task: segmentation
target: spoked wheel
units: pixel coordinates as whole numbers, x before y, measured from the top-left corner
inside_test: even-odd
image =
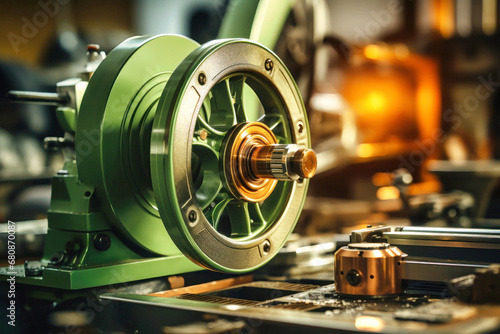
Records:
[[[305,110],[296,85],[282,62],[270,51],[261,45],[247,40],[217,40],[198,47],[179,65],[170,78],[161,97],[154,120],[151,141],[151,174],[154,193],[161,217],[173,241],[184,254],[199,265],[214,270],[232,272],[244,272],[256,269],[270,260],[283,245],[294,226],[304,203],[309,178],[314,174],[317,159],[311,149]],[[261,106],[257,113],[254,108],[245,108],[245,97],[257,96]]]

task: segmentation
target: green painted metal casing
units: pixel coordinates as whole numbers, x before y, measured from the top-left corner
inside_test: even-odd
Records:
[[[172,240],[160,217],[152,188],[149,161],[150,136],[157,105],[166,83],[178,65],[199,45],[195,41],[175,36],[133,37],[121,44],[109,54],[91,78],[82,100],[77,109],[60,108],[56,113],[66,132],[75,137],[75,155],[69,151],[63,170],[53,177],[51,206],[48,213],[49,227],[42,263],[46,266],[41,277],[24,277],[22,266],[18,266],[18,282],[32,285],[74,290],[189,272],[202,269],[183,255]],[[235,1],[225,18],[219,36],[252,38],[270,47],[274,46],[294,1],[283,2],[253,1]],[[104,235],[110,246],[104,250],[96,245],[96,240]]]

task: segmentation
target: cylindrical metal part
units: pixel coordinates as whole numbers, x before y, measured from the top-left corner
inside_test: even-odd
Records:
[[[294,181],[301,177],[304,178],[311,178],[315,174],[317,163],[315,152],[309,149],[304,149],[295,144],[290,144],[286,145],[280,144],[272,144],[274,145],[257,146],[252,152],[250,159],[251,170],[256,178],[261,178]]]
[[[223,157],[223,183],[227,191],[234,197],[249,202],[259,202],[267,198],[272,192],[278,181],[296,181],[301,178],[310,178],[314,175],[316,168],[316,155],[312,150],[303,148],[295,144],[279,144],[277,139],[269,127],[260,122],[239,123],[229,131],[224,140],[222,152]]]
[[[7,97],[10,102],[23,103],[30,103],[48,105],[62,106],[67,104],[69,100],[68,96],[63,96],[57,93],[44,92],[22,91],[18,91],[12,90],[7,93]]]
[[[295,173],[304,178],[312,178],[315,174],[317,166],[317,157],[314,151],[310,149],[300,149],[296,151],[290,162],[290,167],[291,171]]]
[[[335,253],[335,283],[337,292],[341,295],[356,297],[370,297],[374,298],[392,296],[402,292],[402,283],[401,262],[407,255],[398,248],[385,243],[356,243],[343,247]]]

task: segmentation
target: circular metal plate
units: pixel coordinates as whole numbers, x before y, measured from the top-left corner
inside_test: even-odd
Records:
[[[179,251],[171,240],[159,216],[150,182],[149,167],[150,133],[157,104],[166,83],[177,66],[192,51],[200,44],[181,36],[165,35],[152,37],[136,37],[126,40],[112,51],[93,74],[83,99],[76,130],[76,151],[79,175],[82,182],[95,187],[99,207],[122,234],[135,244],[149,251],[162,255],[178,254]]]
[[[280,144],[295,143],[305,148],[311,147],[304,107],[295,83],[282,62],[269,50],[257,43],[246,40],[218,40],[203,45],[190,54],[173,73],[163,92],[154,121],[151,143],[151,172],[154,192],[161,216],[172,238],[181,251],[196,263],[210,269],[229,272],[245,272],[256,269],[271,259],[282,246],[293,229],[303,205],[308,184],[307,179],[300,182],[279,182],[272,194],[262,203],[250,203],[233,198],[224,191],[219,175],[220,169],[213,169],[216,164],[224,137],[230,128],[242,122],[260,121],[272,129]],[[250,86],[259,98],[264,111],[256,120],[246,113],[241,93],[243,84]],[[230,221],[230,233],[224,233],[221,228],[225,221]]]

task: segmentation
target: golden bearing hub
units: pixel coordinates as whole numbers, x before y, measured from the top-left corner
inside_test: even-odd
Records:
[[[237,124],[227,135],[223,147],[223,171],[226,189],[236,198],[249,202],[259,202],[267,198],[273,191],[278,181],[296,181],[302,178],[311,178],[315,173],[317,161],[314,151],[302,148],[295,144],[279,144],[272,131],[265,124],[258,122]]]
[[[255,148],[260,147],[277,144],[278,142],[274,134],[265,124],[258,122],[237,124],[227,135],[222,162],[226,181],[225,183],[226,187],[235,198],[250,202],[259,202],[267,198],[273,191],[277,183],[277,179],[261,178],[255,176],[251,169],[250,163],[252,154]]]

